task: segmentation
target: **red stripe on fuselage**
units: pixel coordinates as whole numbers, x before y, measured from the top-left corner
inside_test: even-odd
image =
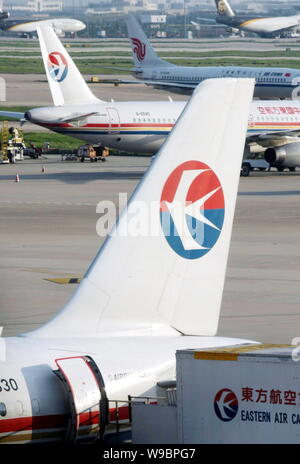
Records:
[[[19,418],[5,419],[0,419],[0,434],[7,433],[15,433],[25,431],[44,429],[63,428],[67,427],[69,416],[68,414],[63,414],[61,415],[54,415],[36,416]],[[99,423],[99,415],[95,410],[94,411],[81,413],[79,422],[80,426],[94,425]],[[129,406],[122,406],[118,408],[118,414],[115,407],[109,410],[109,421],[116,421],[118,415],[118,420],[124,420],[129,418]]]
[[[123,124],[93,123],[89,123],[84,125],[80,125],[80,128],[113,128],[117,127],[136,128],[152,127],[159,128],[172,128],[174,124],[161,124],[149,123],[133,124],[127,123],[129,124],[123,123]],[[38,124],[44,127],[70,127],[70,128],[74,127],[73,125],[69,123],[46,123],[40,122]],[[78,128],[76,125],[75,127]]]
[[[68,418],[67,414],[62,415],[55,415],[37,416],[20,418],[6,419],[0,419],[0,433],[10,433],[22,431],[27,430],[42,429],[51,428],[57,428],[66,427]]]

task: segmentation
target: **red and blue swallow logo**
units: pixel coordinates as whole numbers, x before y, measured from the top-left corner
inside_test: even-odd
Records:
[[[215,412],[218,418],[224,422],[228,422],[234,419],[238,412],[238,401],[237,397],[233,391],[229,389],[221,389],[216,395],[214,401],[214,406]]]
[[[187,259],[196,259],[204,256],[214,247],[221,233],[224,221],[225,211],[225,207],[223,190],[220,182],[217,176],[211,168],[203,162],[195,161],[189,161],[180,165],[171,173],[166,181],[162,191],[160,203],[160,216],[162,229],[166,239],[171,248],[180,256]]]
[[[48,69],[52,79],[58,82],[62,82],[66,77],[68,72],[68,64],[66,59],[62,53],[58,52],[53,52],[48,55]]]

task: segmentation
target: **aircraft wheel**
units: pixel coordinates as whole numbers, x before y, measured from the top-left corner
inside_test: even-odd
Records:
[[[244,164],[242,167],[241,172],[241,176],[244,177],[248,177],[250,173],[250,168],[249,164]]]

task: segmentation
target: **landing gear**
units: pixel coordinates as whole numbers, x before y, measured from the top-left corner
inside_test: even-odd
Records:
[[[239,174],[243,177],[248,177],[250,173],[250,165],[248,163],[244,163],[242,166],[241,170],[241,174]]]

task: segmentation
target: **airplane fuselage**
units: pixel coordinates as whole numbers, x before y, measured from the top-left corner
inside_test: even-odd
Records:
[[[150,67],[137,68],[135,72],[136,77],[144,81],[161,81],[164,83],[170,83],[170,88],[172,84],[192,86],[186,91],[189,92],[201,82],[207,79],[214,78],[236,77],[255,78],[256,83],[254,96],[261,99],[280,99],[291,98],[292,91],[299,85],[300,79],[300,71],[289,68],[262,68],[226,66],[224,67],[185,67],[180,66],[158,67]]]
[[[155,153],[168,135],[187,102],[167,102],[145,102],[141,103],[129,102],[100,103],[95,105],[82,105],[33,109],[28,112],[26,116],[31,122],[41,125],[59,133],[72,136],[92,144],[100,144],[113,148],[140,153]],[[86,113],[88,107],[88,112],[96,112],[97,114],[77,121],[69,122],[57,122],[71,114]]]
[[[28,33],[36,31],[37,26],[53,27],[58,33],[67,32],[77,32],[83,30],[86,26],[82,21],[74,19],[66,18],[52,18],[54,19],[40,20],[19,20],[13,19],[0,22],[0,29],[7,31],[14,32],[19,32]]]
[[[187,102],[179,102],[167,101],[165,102],[120,102],[58,107],[35,108],[25,114],[29,121],[59,133],[80,139],[92,144],[99,144],[121,150],[138,153],[155,153],[160,147],[178,119]],[[274,100],[266,102],[258,101],[253,101],[250,109],[248,128],[248,136],[253,136],[270,133],[280,133],[288,131],[300,131],[300,101],[283,102]],[[71,122],[60,122],[73,114],[88,113],[86,111],[98,113],[83,119]]]
[[[128,418],[128,396],[156,396],[156,382],[163,380],[169,380],[175,377],[175,353],[176,349],[195,348],[205,348],[238,345],[249,342],[243,340],[218,337],[185,337],[178,334],[173,336],[153,337],[116,337],[43,339],[20,336],[5,339],[5,362],[1,361],[1,371],[0,390],[1,394],[0,413],[0,443],[23,443],[62,442],[66,440],[71,414],[70,402],[60,378],[56,374],[57,369],[56,359],[91,355],[99,368],[104,382],[110,418],[114,417],[116,406],[115,401],[120,401],[120,420]],[[93,414],[89,411],[85,411],[80,416],[79,439],[86,441],[93,440],[99,430],[99,414]],[[119,353],[119,356],[111,356],[112,353]]]
[[[227,25],[229,27],[239,29],[244,31],[251,32],[255,33],[264,37],[273,37],[279,34],[295,31],[299,30],[300,20],[300,16],[298,15],[286,17],[258,17],[249,18],[238,16],[232,16],[220,15],[216,17],[216,22],[218,23]]]

